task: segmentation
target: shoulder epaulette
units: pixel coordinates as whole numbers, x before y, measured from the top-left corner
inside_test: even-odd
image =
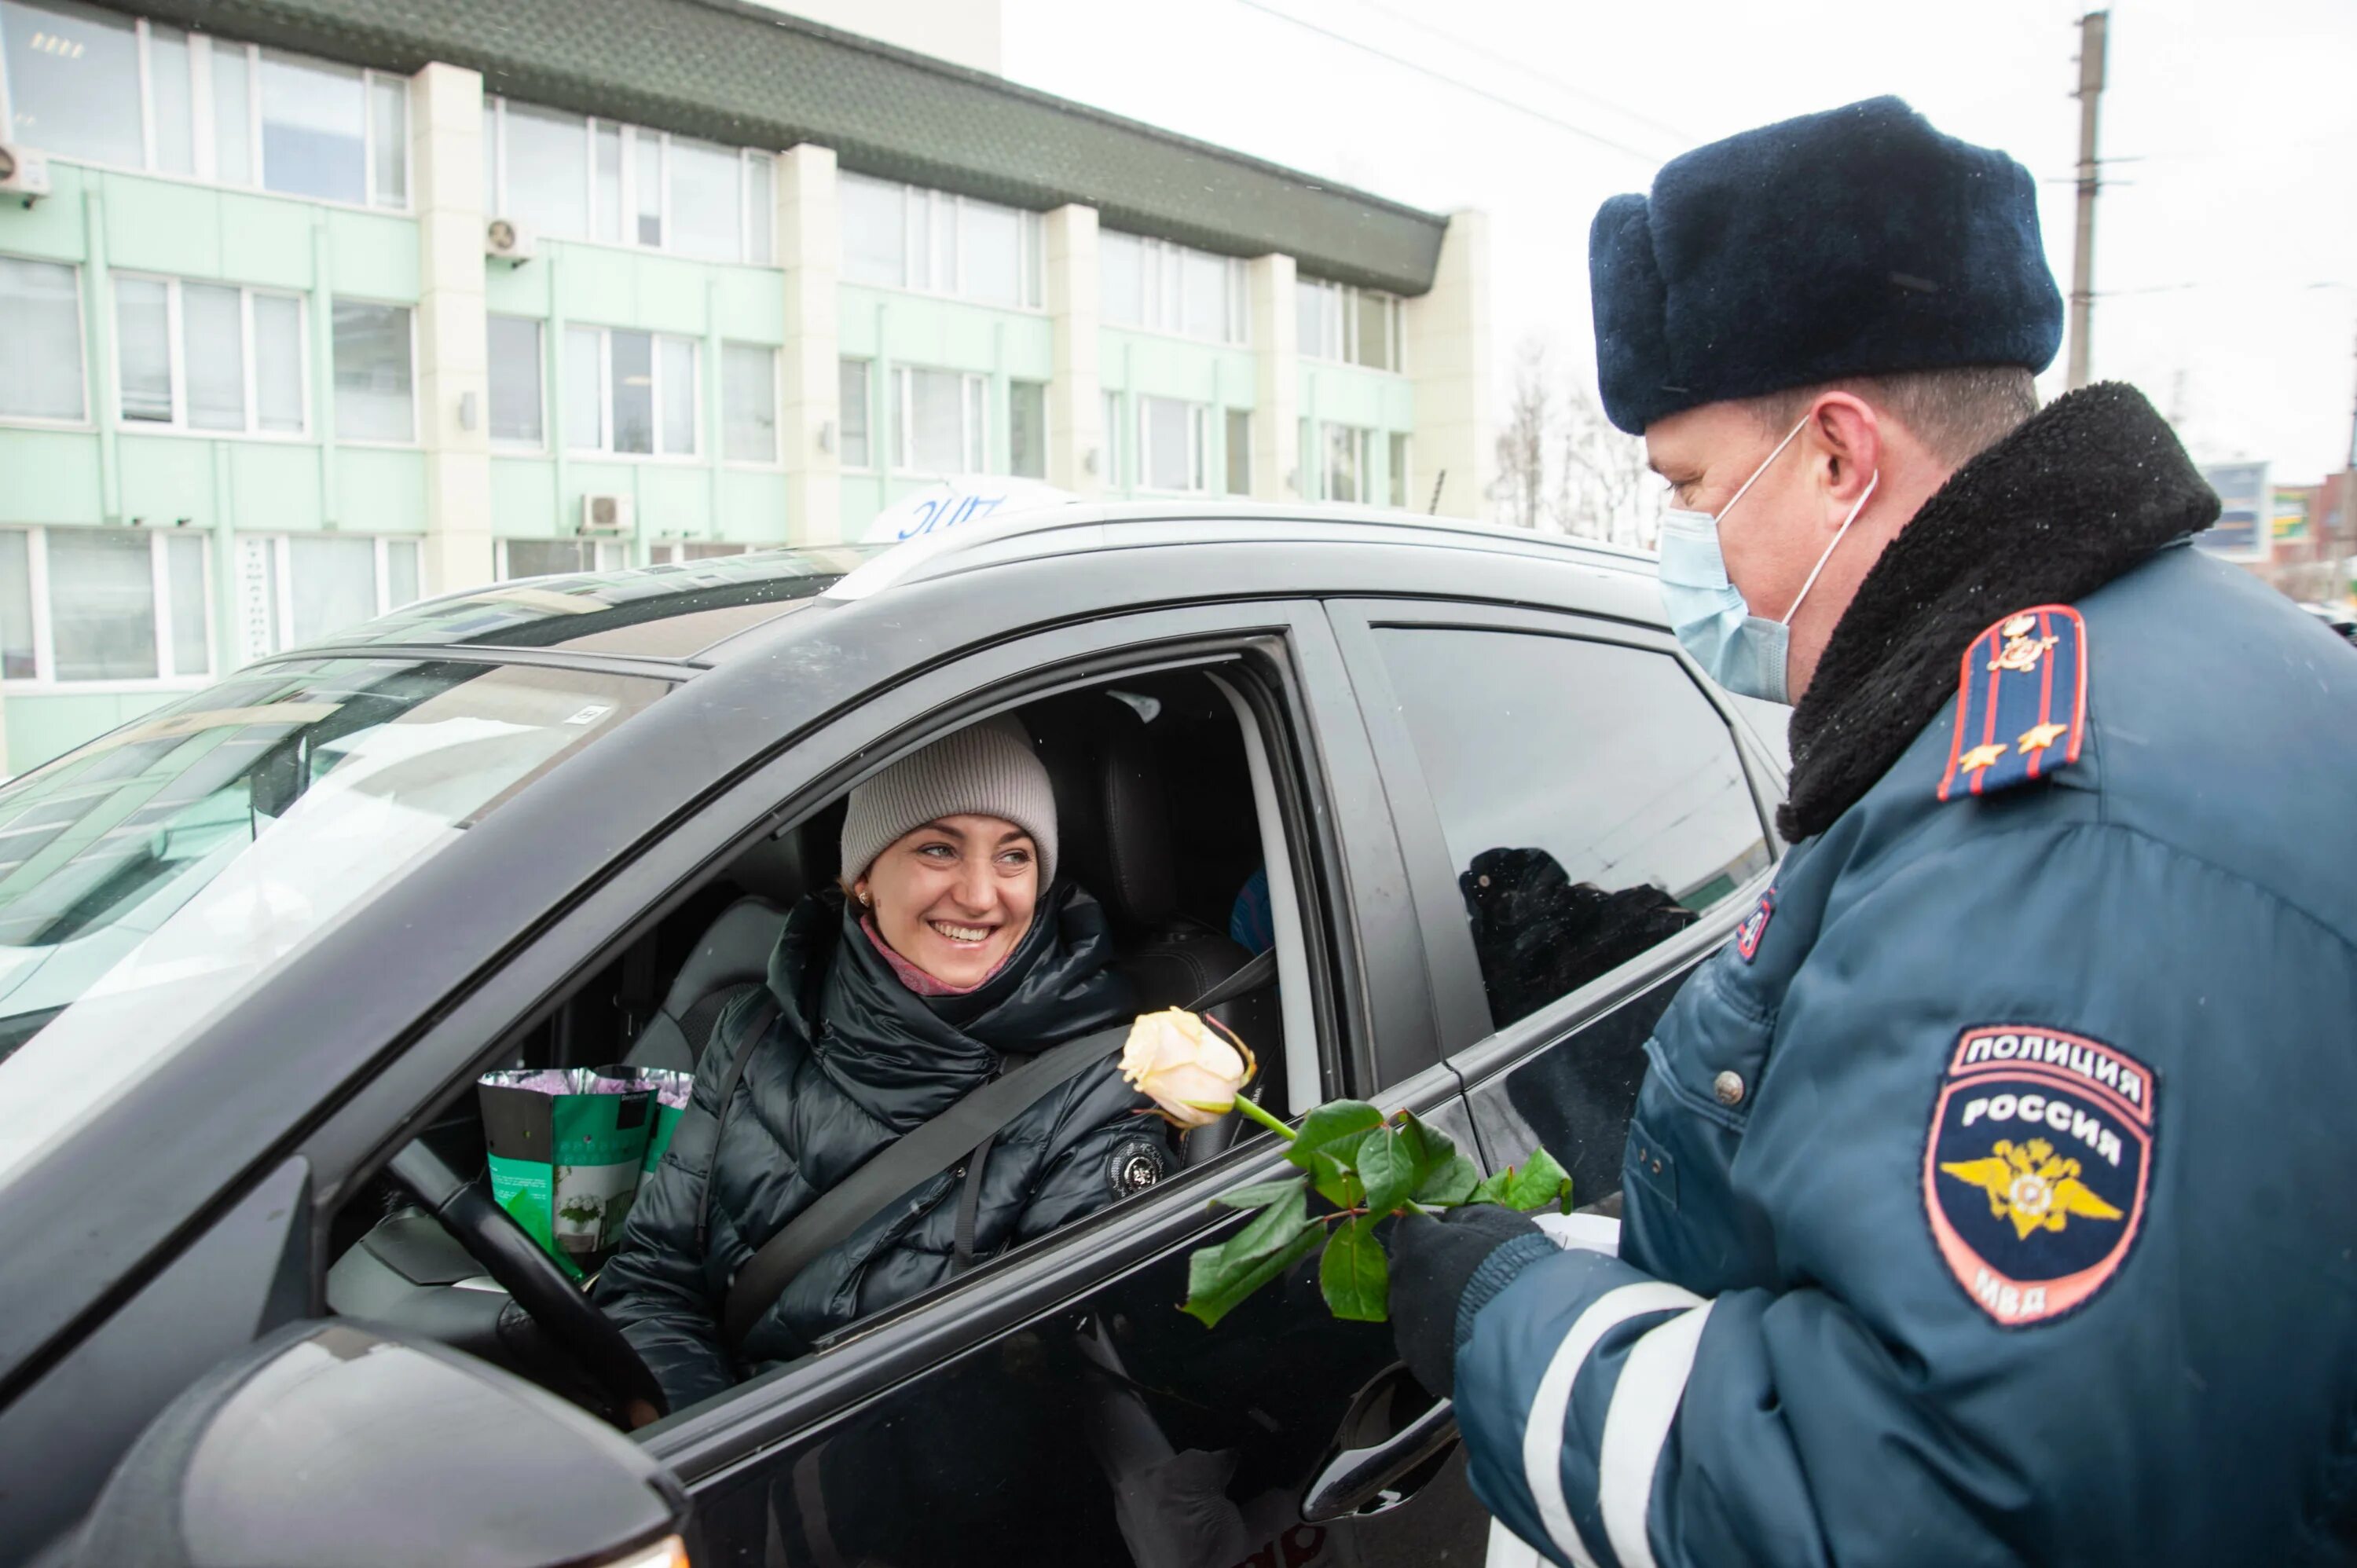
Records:
[[[2065,605],[2040,605],[2007,615],[1975,639],[1963,654],[1950,757],[1938,794],[1941,800],[1992,793],[2050,777],[2078,760],[2084,735],[2087,697],[2086,632],[2080,614]]]

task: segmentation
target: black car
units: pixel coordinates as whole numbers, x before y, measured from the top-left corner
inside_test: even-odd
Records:
[[[69,1563],[975,1563],[1153,1561],[1279,1564],[1477,1562],[1487,1537],[1448,1419],[1396,1366],[1387,1326],[1332,1321],[1308,1274],[1266,1289],[1213,1330],[1180,1314],[1189,1254],[1239,1222],[1209,1197],[1279,1168],[1276,1140],[1225,1124],[1189,1137],[1184,1170],[626,1438],[612,1417],[647,1380],[612,1326],[485,1194],[476,1078],[501,1067],[694,1060],[723,1000],[758,981],[790,903],[833,877],[836,825],[850,785],[947,729],[1014,709],[1050,766],[1071,873],[1106,906],[1146,1006],[1177,1004],[1248,961],[1238,895],[1265,885],[1276,980],[1232,1005],[1266,1069],[1258,1097],[1294,1114],[1341,1094],[1415,1110],[1495,1170],[1543,1143],[1572,1170],[1582,1203],[1614,1192],[1647,1036],[1679,980],[1754,910],[1774,870],[1778,749],[1698,677],[1661,623],[1650,558],[1598,545],[1376,511],[1066,507],[878,549],[813,549],[501,585],[431,601],[247,669],[0,789],[0,1539],[9,1558]]]

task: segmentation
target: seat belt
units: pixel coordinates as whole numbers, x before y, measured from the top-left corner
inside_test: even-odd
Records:
[[[1034,1057],[1019,1068],[978,1087],[945,1111],[887,1145],[789,1221],[748,1259],[728,1289],[722,1325],[729,1344],[738,1345],[808,1262],[853,1235],[888,1205],[968,1155],[1052,1091],[1124,1045],[1132,1026],[1125,1024],[1090,1033]],[[1269,983],[1277,971],[1273,949],[1256,957],[1197,998],[1188,1010],[1201,1013]],[[732,1093],[755,1041],[768,1030],[766,1015],[760,1030],[748,1038],[733,1066],[726,1091]],[[714,1145],[716,1167],[719,1142],[716,1129]]]

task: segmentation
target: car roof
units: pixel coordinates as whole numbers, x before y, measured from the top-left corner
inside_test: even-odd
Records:
[[[744,635],[823,599],[838,607],[875,599],[900,587],[1002,564],[1145,545],[1318,542],[1366,546],[1407,545],[1524,553],[1650,572],[1651,554],[1617,545],[1461,520],[1369,507],[1272,505],[1244,501],[1166,501],[1040,507],[892,543],[791,547],[640,568],[505,581],[424,600],[319,642],[279,653],[278,660],[350,653],[429,655],[436,650],[510,650],[706,665],[726,661],[754,640]]]

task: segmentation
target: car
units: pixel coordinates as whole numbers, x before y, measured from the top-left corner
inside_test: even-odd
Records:
[[[1398,1366],[1387,1326],[1334,1321],[1299,1270],[1210,1328],[1180,1313],[1189,1255],[1242,1222],[1211,1197],[1284,1170],[1278,1140],[1230,1120],[1189,1137],[1181,1170],[625,1437],[617,1416],[651,1380],[611,1325],[485,1193],[477,1077],[512,1066],[694,1063],[723,1001],[759,982],[787,905],[831,878],[845,791],[910,748],[994,714],[1019,715],[1056,781],[1066,865],[1105,905],[1145,1005],[1178,1004],[1251,962],[1238,894],[1264,886],[1275,981],[1228,1006],[1265,1069],[1254,1092],[1287,1117],[1340,1095],[1411,1109],[1493,1171],[1544,1145],[1591,1204],[1616,1192],[1647,1037],[1680,981],[1761,906],[1781,854],[1779,740],[1704,681],[1663,623],[1649,556],[1600,544],[1374,510],[1180,503],[1049,508],[880,548],[823,547],[497,585],[435,599],[248,667],[0,789],[0,1088],[15,1109],[0,1141],[0,1541],[18,1559],[554,1563],[1105,1563],[1193,1518],[1207,1563],[1469,1562],[1487,1537],[1448,1417]]]
[[[2357,610],[2353,610],[2344,602],[2300,601],[2299,607],[2322,622],[2338,636],[2347,641],[2357,644]]]

